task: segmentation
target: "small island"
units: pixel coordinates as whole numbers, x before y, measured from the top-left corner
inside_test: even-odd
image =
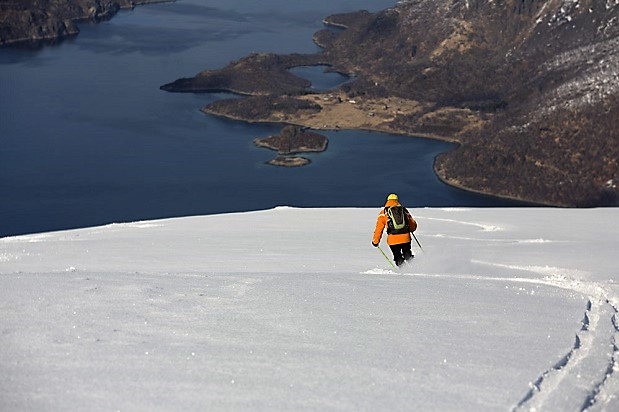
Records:
[[[321,152],[326,151],[328,144],[328,138],[322,135],[294,125],[288,125],[282,129],[279,135],[270,136],[266,138],[257,138],[253,140],[254,144],[258,147],[262,147],[279,152],[278,156],[266,164],[288,167],[297,167],[306,165],[312,162],[308,159],[303,157],[290,155],[302,153]]]
[[[311,163],[311,160],[304,157],[298,156],[277,156],[277,157],[265,163],[275,166],[290,167],[297,167],[304,166]]]

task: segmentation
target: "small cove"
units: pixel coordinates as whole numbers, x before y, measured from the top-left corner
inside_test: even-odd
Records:
[[[289,69],[295,75],[306,79],[311,82],[310,90],[318,92],[326,91],[337,87],[345,83],[351,79],[347,76],[337,72],[329,71],[329,66],[321,65],[317,65],[315,66],[300,66]]]

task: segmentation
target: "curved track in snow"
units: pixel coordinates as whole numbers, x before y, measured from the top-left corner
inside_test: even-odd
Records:
[[[531,381],[529,390],[518,404],[514,406],[513,411],[542,411],[551,410],[574,411],[596,411],[619,410],[619,312],[608,292],[603,286],[594,282],[589,283],[559,275],[548,276],[541,279],[522,277],[488,277],[476,275],[455,275],[408,273],[399,273],[388,270],[375,269],[362,273],[367,274],[391,274],[401,276],[432,278],[447,278],[456,280],[469,281],[512,283],[525,283],[550,286],[570,290],[588,297],[582,322],[582,326],[576,333],[573,347],[561,359],[550,360],[551,365]],[[564,269],[547,267],[539,268],[510,266],[487,262],[473,261],[473,263],[483,264],[539,273],[562,273]]]
[[[543,411],[547,410],[580,411],[596,411],[619,410],[619,312],[618,307],[619,297],[601,283],[593,281],[584,281],[591,273],[580,270],[549,266],[503,264],[494,259],[490,261],[471,259],[472,264],[486,266],[513,271],[528,272],[538,277],[497,277],[454,275],[447,275],[453,278],[486,281],[519,282],[548,285],[573,291],[588,297],[581,328],[575,332],[574,345],[563,357],[554,361],[531,382],[530,389],[512,411]],[[477,229],[472,236],[459,236],[437,233],[430,235],[438,239],[445,238],[475,243],[482,242],[486,244],[499,243],[510,243],[515,245],[560,243],[569,244],[569,239],[553,240],[541,238],[504,238],[500,236],[491,239],[486,236],[487,232],[499,232],[507,229],[499,224],[450,218],[427,216],[428,220],[439,223],[445,222],[466,227],[473,227]],[[571,232],[572,243],[579,243],[578,236]],[[537,231],[543,233],[544,216]],[[470,212],[470,209],[452,209],[456,212]],[[570,223],[580,220],[565,219]],[[612,217],[607,223],[613,226]],[[528,226],[524,222],[520,230]],[[612,226],[603,229],[612,231]]]

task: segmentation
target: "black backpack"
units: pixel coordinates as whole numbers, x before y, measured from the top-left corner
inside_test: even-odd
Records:
[[[399,234],[408,233],[410,230],[407,209],[400,205],[384,208],[388,218],[387,231],[388,234]]]

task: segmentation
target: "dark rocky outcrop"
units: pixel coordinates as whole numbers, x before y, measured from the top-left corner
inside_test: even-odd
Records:
[[[57,41],[62,38],[78,34],[79,30],[76,23],[80,21],[99,21],[109,19],[121,9],[133,7],[140,4],[161,2],[165,0],[0,0],[0,45],[23,44],[38,45],[42,43]]]
[[[262,95],[262,112],[251,109],[259,97],[247,97],[244,102],[218,102],[206,108],[206,112],[256,121],[284,121],[317,128],[354,127],[439,138],[459,142],[458,148],[437,158],[434,168],[440,178],[453,185],[475,191],[539,203],[566,206],[618,205],[619,170],[619,2],[612,0],[410,0],[398,2],[396,7],[377,13],[359,12],[327,17],[324,21],[338,30],[327,28],[315,34],[314,40],[325,49],[313,58],[337,71],[357,76],[335,93],[307,96],[300,81],[285,81],[286,87],[242,87],[235,92]],[[284,78],[282,71],[291,66],[290,56],[271,57],[267,60],[278,64],[263,67],[260,77]],[[285,113],[276,99],[286,99],[299,113]],[[309,111],[300,102],[309,102],[318,106]]]
[[[259,147],[267,148],[278,152],[278,156],[274,159],[268,162],[268,164],[281,166],[292,167],[302,166],[310,163],[309,159],[297,156],[290,156],[296,154],[318,152],[322,152],[326,150],[328,145],[328,140],[325,136],[297,126],[290,125],[283,128],[279,135],[271,136],[264,138],[258,138],[254,139],[254,144]]]
[[[295,116],[301,113],[315,113],[321,111],[321,106],[317,104],[289,96],[265,95],[254,96],[250,99],[229,99],[216,101],[201,110],[205,113],[224,115],[229,118],[253,122],[259,122],[268,117],[273,117],[278,119],[274,121],[284,121],[287,116]]]
[[[320,55],[312,55],[294,54],[282,56],[270,53],[254,53],[238,61],[230,63],[227,67],[217,70],[209,70],[202,72],[191,78],[183,78],[162,86],[162,90],[177,92],[216,92],[225,91],[240,94],[249,95],[298,94],[302,93],[310,86],[310,82],[292,74],[288,69],[299,66],[324,64]]]

